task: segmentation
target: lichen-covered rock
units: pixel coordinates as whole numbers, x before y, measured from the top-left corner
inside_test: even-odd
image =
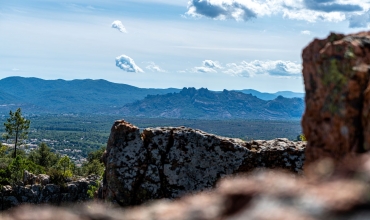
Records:
[[[26,170],[24,170],[23,179],[24,184],[27,185],[31,185],[35,184],[36,179],[36,175],[35,175],[31,173]]]
[[[42,185],[45,185],[49,184],[50,180],[50,176],[45,174],[40,174],[36,176],[35,182]]]
[[[138,184],[145,173],[146,165],[145,161],[147,160],[145,150],[143,147],[143,142],[138,128],[126,122],[123,127],[120,122],[116,122],[113,127],[110,136],[108,140],[106,152],[105,151],[103,162],[104,160],[106,168],[104,174],[105,178],[104,187],[104,197],[108,199],[113,199],[120,204],[136,204],[135,197],[131,195],[137,192]]]
[[[239,139],[226,138],[206,133],[202,131],[183,127],[175,128],[171,127],[163,128],[146,128],[141,135],[138,128],[127,122],[122,120],[114,122],[103,159],[106,167],[101,195],[104,199],[115,202],[123,206],[140,204],[149,200],[164,198],[176,198],[187,193],[208,189],[214,186],[218,179],[227,175],[250,171],[256,168],[278,168],[290,170],[294,172],[301,172],[304,159],[304,142],[292,142],[286,139],[278,139],[267,141],[258,141],[246,142]]]
[[[302,53],[303,63],[303,73],[306,95],[305,99],[306,105],[306,109],[302,121],[303,131],[308,141],[306,152],[306,164],[323,157],[331,157],[338,161],[348,154],[354,154],[366,151],[370,149],[370,90],[369,78],[370,50],[370,32],[362,32],[357,34],[345,35],[332,33],[328,38],[321,40],[316,39],[305,48]]]

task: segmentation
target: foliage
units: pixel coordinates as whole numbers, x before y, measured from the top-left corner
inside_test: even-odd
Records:
[[[0,185],[9,185],[11,182],[11,171],[9,170],[9,166],[13,159],[12,159],[8,157],[1,157],[0,160]]]
[[[89,185],[87,192],[88,195],[90,199],[93,199],[94,197],[95,192],[99,189],[99,184],[97,185]]]
[[[1,142],[0,144],[0,158],[4,158],[6,155],[8,148],[7,146],[1,145]]]
[[[11,181],[10,178],[11,178],[11,174],[9,169],[8,168],[12,160],[7,154],[7,150],[8,150],[6,146],[2,146],[0,143],[0,186],[3,185],[9,185]]]
[[[62,171],[59,170],[54,168],[52,168],[48,170],[47,175],[51,176],[50,177],[50,182],[57,185],[61,186],[65,186],[66,184],[65,177]]]
[[[17,155],[17,157],[11,161],[7,168],[11,175],[10,176],[10,182],[13,184],[23,180],[23,175],[25,170],[26,170],[34,174],[40,174],[45,173],[45,168],[39,165],[38,165],[31,161],[21,156]]]
[[[12,158],[8,157],[0,157],[0,170],[2,170],[7,169],[7,168],[9,165],[13,160]]]
[[[45,167],[39,165],[35,163],[34,162],[27,159],[24,159],[24,163],[25,169],[26,170],[36,175],[40,174],[44,174],[46,171]]]
[[[51,150],[45,143],[41,143],[37,149],[33,151],[29,154],[28,158],[36,164],[37,164],[45,168],[46,169],[48,169],[53,166],[56,165],[59,159],[59,156],[51,151]]]
[[[16,158],[10,163],[9,168],[8,168],[11,174],[11,179],[10,179],[12,184],[14,184],[18,182],[23,180],[23,175],[25,168],[26,168],[24,159],[20,156],[16,156]]]
[[[63,170],[62,174],[63,174],[64,177],[71,177],[72,175],[72,163],[69,157],[67,156],[63,156],[58,162],[57,166]]]
[[[297,139],[300,141],[307,141],[307,140],[304,134],[300,134]]]
[[[104,170],[104,165],[98,160],[95,159],[90,162],[84,163],[82,168],[83,170],[84,175],[89,175],[93,174],[101,176],[103,174]]]
[[[21,156],[19,157],[26,158],[27,157],[26,152],[22,149],[18,149],[16,153],[16,156]],[[14,157],[14,153],[10,153],[12,154],[10,155]]]
[[[106,149],[106,147],[101,147],[100,149],[89,153],[87,159],[90,163],[91,162],[95,160],[100,161],[100,160]]]
[[[77,164],[83,164],[81,159],[87,158],[89,153],[98,149],[105,145],[109,136],[112,123],[120,118],[116,116],[108,115],[34,115],[29,117],[32,122],[32,127],[29,134],[29,139],[38,139],[33,144],[40,144],[44,141],[50,148],[53,153],[67,155]],[[217,135],[235,138],[241,138],[245,140],[261,140],[259,139],[267,140],[276,138],[285,137],[291,140],[296,140],[297,135],[301,133],[301,125],[299,120],[250,120],[246,119],[230,120],[208,120],[153,118],[147,118],[129,117],[124,119],[141,128],[151,127],[182,126],[198,129]],[[79,172],[77,168],[74,173]],[[0,132],[3,132],[2,128],[1,126]]]
[[[84,163],[82,167],[82,168],[84,175],[88,175],[93,174],[101,176],[103,174],[104,170],[104,166],[102,162],[101,163],[101,158],[106,149],[107,148],[103,147],[98,150],[89,153],[89,154],[87,158],[87,162]]]
[[[14,157],[18,156],[16,152],[17,146],[21,145],[19,143],[23,140],[27,138],[29,126],[30,126],[30,120],[25,119],[22,115],[21,110],[19,107],[15,112],[10,111],[9,113],[9,117],[5,123],[4,124],[6,133],[4,135],[5,139],[7,140],[11,138],[14,138]]]

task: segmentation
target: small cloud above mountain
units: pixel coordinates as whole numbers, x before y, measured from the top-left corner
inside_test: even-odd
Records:
[[[124,26],[121,21],[118,20],[114,21],[111,25],[111,27],[116,29],[123,33],[127,33],[127,31],[125,27]]]
[[[161,69],[158,65],[153,62],[148,62],[148,64],[145,68],[153,72],[166,72],[165,70]]]
[[[288,61],[277,61],[273,63],[274,68],[270,69],[266,69],[269,75],[276,76],[296,76],[301,74],[301,65]]]
[[[300,32],[302,33],[300,34],[307,35],[311,35],[311,32],[308,30],[304,30]]]
[[[137,66],[132,58],[126,55],[123,55],[116,57],[116,66],[123,70],[127,72],[136,72],[134,73],[144,72],[141,68]]]
[[[222,68],[218,61],[206,60],[205,59],[202,63],[204,67],[215,69],[220,69]]]
[[[264,74],[273,76],[294,77],[300,76],[301,72],[301,65],[290,61],[284,61],[280,60],[272,61],[263,61],[255,60],[250,62],[243,61],[239,64],[235,63],[231,63],[227,64],[225,69],[227,69],[222,72],[233,76],[252,77],[258,75]]]
[[[205,59],[202,63],[202,66],[193,68],[193,72],[206,73],[217,73],[217,70],[215,69],[222,69],[222,67],[219,63],[218,61],[206,60]]]

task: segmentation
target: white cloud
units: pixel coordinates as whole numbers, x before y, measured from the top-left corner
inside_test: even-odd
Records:
[[[121,56],[116,57],[116,66],[127,72],[134,72],[138,73],[140,72],[144,72],[141,68],[136,65],[133,59],[125,55],[121,55]]]
[[[217,70],[215,69],[221,69],[223,68],[219,63],[218,61],[206,60],[204,60],[201,67],[197,67],[193,68],[192,72],[207,73],[217,73]]]
[[[222,68],[218,61],[206,60],[205,60],[202,62],[204,67],[210,68],[214,69],[213,68],[217,69],[221,69]]]
[[[123,33],[127,33],[126,29],[122,23],[121,21],[118,20],[114,21],[111,25],[111,27],[117,29],[121,32]]]
[[[206,73],[217,73],[217,71],[211,68],[205,67],[195,67],[193,71],[193,72]]]
[[[247,21],[254,18],[273,15],[281,15],[285,18],[297,20],[302,20],[310,22],[323,21],[336,22],[348,20],[354,15],[363,14],[370,9],[370,1],[354,0],[189,0],[186,15],[193,17],[206,17],[219,20],[232,19],[239,21]]]
[[[309,9],[317,11],[330,12],[347,12],[362,11],[363,9],[359,4],[347,3],[349,2],[338,0],[304,0],[304,5]]]
[[[16,68],[13,68],[12,71],[19,71],[21,69]]]
[[[302,33],[300,34],[307,35],[311,35],[311,32],[308,30],[304,30],[300,32]]]
[[[188,4],[188,10],[187,14],[193,16],[204,16],[216,19],[220,19],[222,20],[227,19],[244,20],[248,20],[256,17],[256,13],[247,6],[238,2],[225,0],[226,1],[208,0],[191,0]]]
[[[226,70],[222,72],[233,76],[252,77],[259,74],[264,74],[274,76],[295,77],[300,76],[302,67],[301,68],[301,64],[299,64],[289,61],[275,60],[277,61],[263,61],[256,60],[249,62],[243,61],[239,64],[234,63],[230,63],[226,65]]]
[[[166,71],[162,69],[157,65],[153,62],[148,62],[148,66],[147,64],[146,69],[147,69],[153,72],[166,72]]]

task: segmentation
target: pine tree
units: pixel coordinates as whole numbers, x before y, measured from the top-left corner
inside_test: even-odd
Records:
[[[33,151],[29,154],[28,159],[32,161],[36,164],[44,167],[47,169],[48,169],[57,163],[59,159],[57,155],[51,151],[51,149],[45,143],[41,143],[37,149]]]
[[[63,169],[63,173],[64,177],[71,177],[72,175],[72,170],[71,172],[72,164],[72,163],[69,157],[67,156],[63,156],[58,162],[58,167]]]
[[[27,138],[29,126],[30,126],[30,120],[25,119],[22,115],[21,110],[19,107],[16,112],[9,111],[11,112],[9,114],[10,116],[4,124],[6,132],[4,136],[6,140],[11,139],[9,138],[14,138],[14,153],[13,157],[15,158],[17,154],[16,149],[17,151],[17,146],[19,146],[21,141]]]

